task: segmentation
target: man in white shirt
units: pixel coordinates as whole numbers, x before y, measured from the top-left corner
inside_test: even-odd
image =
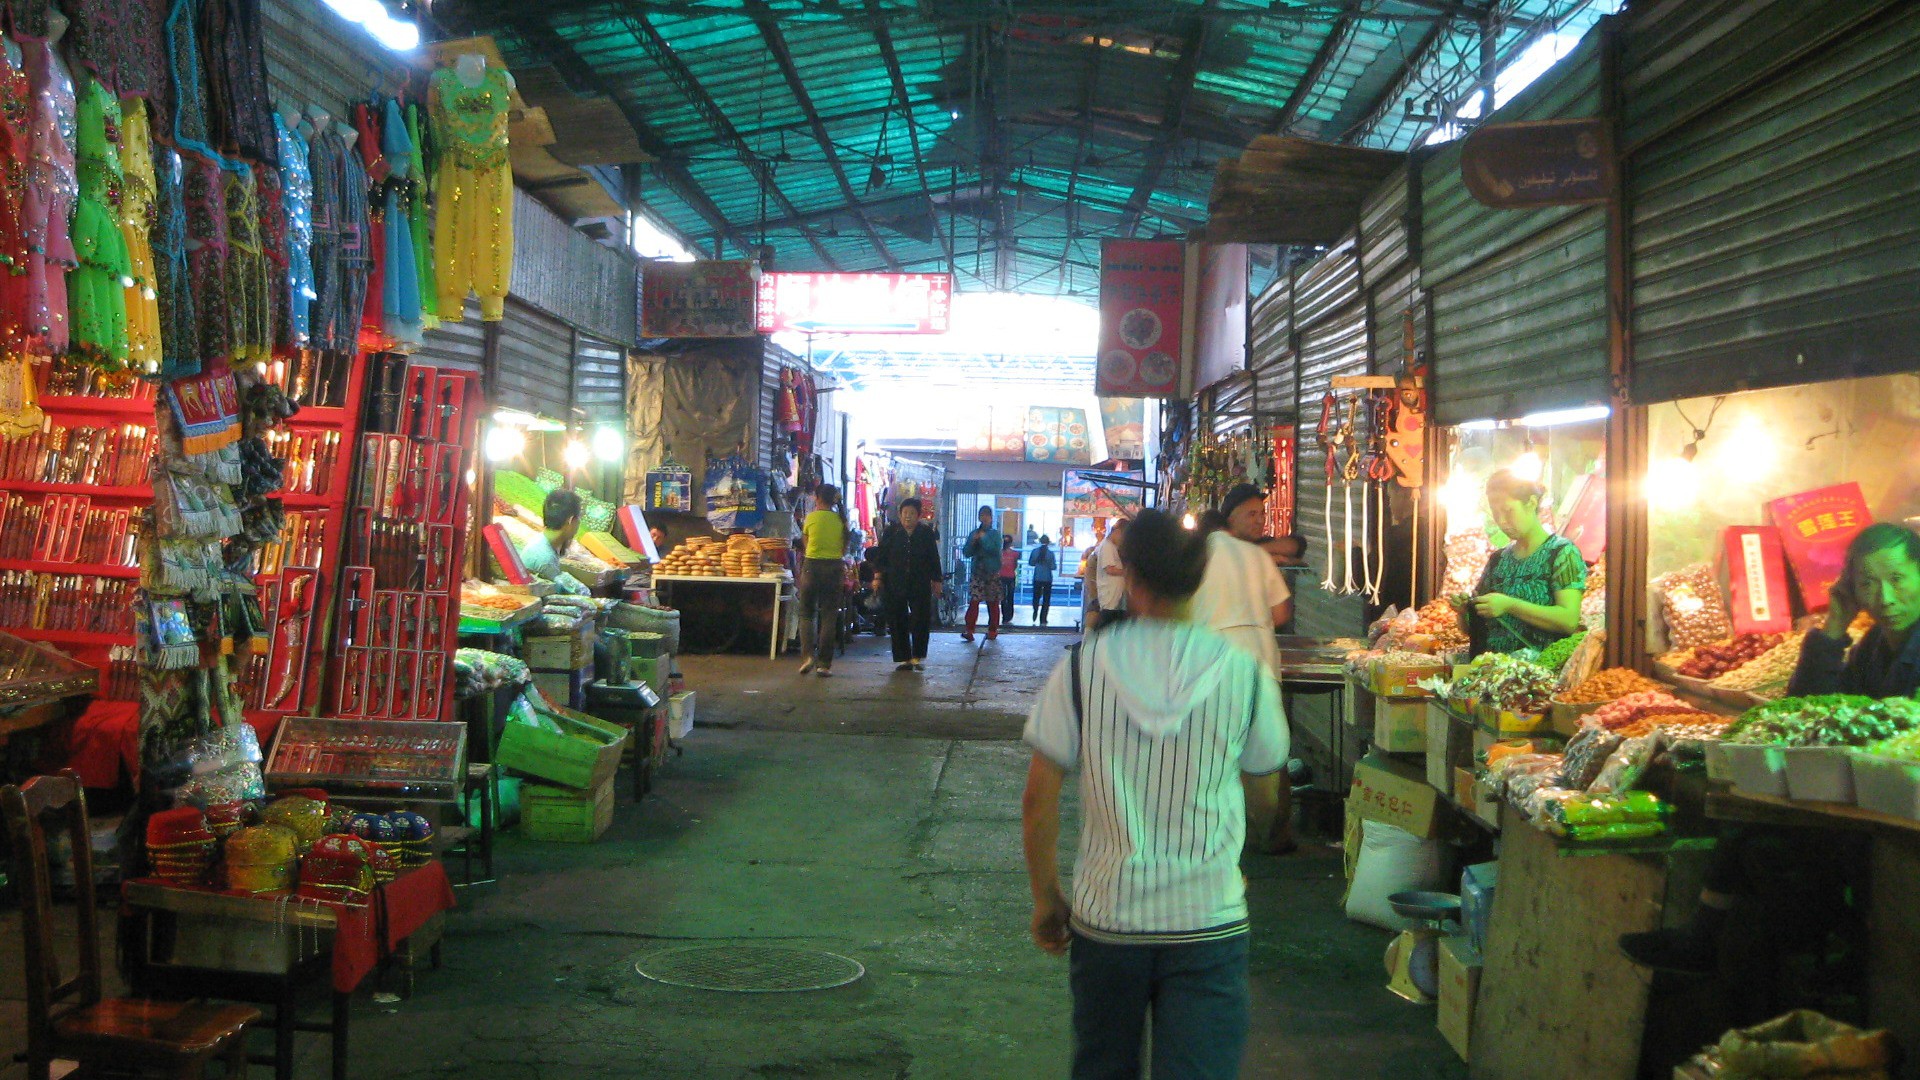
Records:
[[[1290,590],[1268,554],[1253,542],[1264,534],[1264,495],[1250,483],[1231,488],[1218,510],[1226,522],[1225,528],[1207,534],[1208,562],[1204,580],[1192,599],[1190,618],[1217,631],[1258,660],[1277,680],[1279,657],[1275,629],[1292,619],[1293,603]],[[1298,848],[1292,832],[1291,784],[1283,770],[1266,779],[1279,810],[1270,833],[1259,838],[1264,849],[1274,854],[1286,854]]]
[[[1032,933],[1037,946],[1053,955],[1069,951],[1075,1039],[1072,1076],[1084,1080],[1141,1076],[1141,1037],[1151,1012],[1153,1077],[1225,1080],[1237,1076],[1248,1024],[1248,911],[1239,861],[1250,814],[1258,823],[1272,811],[1258,777],[1284,768],[1290,748],[1276,683],[1258,663],[1217,633],[1180,617],[1205,570],[1207,543],[1160,511],[1147,510],[1136,519],[1123,547],[1130,619],[1084,641],[1054,670],[1028,720],[1024,738],[1033,749],[1023,807],[1023,840],[1034,903]],[[1070,904],[1061,887],[1057,858],[1060,793],[1068,771],[1081,775],[1082,824]]]
[[[1128,519],[1121,518],[1112,525],[1105,539],[1086,556],[1083,571],[1083,599],[1085,632],[1091,634],[1102,625],[1113,625],[1126,617],[1127,592],[1120,546],[1128,528]]]

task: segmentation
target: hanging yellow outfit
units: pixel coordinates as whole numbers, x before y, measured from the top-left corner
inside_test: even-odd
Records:
[[[123,103],[121,163],[125,174],[120,216],[133,280],[125,291],[128,364],[136,373],[151,374],[158,372],[162,354],[160,320],[157,298],[157,282],[149,231],[156,219],[157,179],[154,172],[151,136],[145,100],[125,97]]]
[[[438,159],[434,241],[440,318],[449,321],[459,320],[469,290],[480,298],[483,321],[500,321],[510,284],[513,253],[513,186],[508,150],[508,117],[512,90],[505,72],[489,65],[478,86],[468,86],[454,67],[437,70],[431,83],[431,123]]]

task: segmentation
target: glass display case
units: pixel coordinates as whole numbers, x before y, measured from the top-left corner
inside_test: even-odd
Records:
[[[95,668],[79,662],[48,646],[24,640],[11,634],[0,632],[0,711],[12,711],[76,695],[92,693],[98,689],[99,673]]]
[[[335,798],[416,801],[452,801],[459,796],[466,772],[466,725],[431,721],[339,719],[287,717],[277,731],[265,773],[270,785],[277,788],[310,786],[322,788]]]

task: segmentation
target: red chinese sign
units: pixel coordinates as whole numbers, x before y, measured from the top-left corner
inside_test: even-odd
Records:
[[[952,277],[945,273],[922,274],[775,272],[762,275],[758,287],[757,322],[760,333],[780,332],[874,334],[943,334],[950,328]]]
[[[1095,393],[1100,396],[1177,397],[1182,395],[1181,376],[1186,360],[1184,349],[1185,249],[1181,241],[1106,240],[1102,245],[1100,288],[1101,323]]]
[[[1725,530],[1725,548],[1731,596],[1732,623],[1736,633],[1779,633],[1791,630],[1792,620],[1784,557],[1779,532],[1771,526],[1734,526]]]
[[[1822,611],[1828,606],[1828,590],[1842,573],[1847,544],[1873,520],[1860,485],[1852,482],[1780,498],[1770,503],[1770,511],[1780,535],[1782,547],[1797,582],[1803,603],[1809,611]]]

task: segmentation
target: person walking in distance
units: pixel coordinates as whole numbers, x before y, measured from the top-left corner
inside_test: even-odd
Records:
[[[1073,646],[1046,682],[1025,726],[1024,739],[1033,750],[1022,806],[1024,850],[1034,905],[1030,933],[1040,950],[1068,955],[1074,1039],[1071,1072],[1075,1080],[1118,1080],[1143,1076],[1142,1037],[1151,1017],[1151,1076],[1184,1080],[1226,1080],[1238,1076],[1249,1020],[1247,887],[1238,865],[1250,816],[1258,828],[1273,809],[1260,778],[1284,768],[1290,748],[1277,685],[1260,663],[1217,632],[1182,617],[1209,563],[1208,542],[1159,510],[1142,510],[1122,544],[1130,617]],[[1061,789],[1069,771],[1081,775],[1081,828],[1069,902],[1058,868]]]
[[[922,670],[928,652],[933,606],[940,592],[942,575],[938,542],[934,528],[921,522],[922,504],[917,498],[907,498],[898,505],[898,522],[888,527],[878,545],[876,583],[882,594],[891,635],[893,659],[897,670]]]
[[[1033,570],[1032,583],[1033,594],[1032,607],[1032,618],[1035,626],[1043,626],[1050,614],[1051,597],[1056,558],[1051,546],[1050,536],[1044,534],[1039,537],[1037,545],[1028,557],[1028,564]]]
[[[1101,627],[1113,625],[1126,618],[1127,591],[1125,583],[1121,546],[1128,527],[1127,518],[1113,522],[1105,539],[1087,555],[1083,568],[1083,602],[1086,633],[1090,634]]]
[[[1201,530],[1208,544],[1209,558],[1204,581],[1193,597],[1192,619],[1215,630],[1260,662],[1269,675],[1278,678],[1279,651],[1274,631],[1292,619],[1293,603],[1289,589],[1269,554],[1256,545],[1264,530],[1264,495],[1252,484],[1241,484],[1228,491],[1213,521],[1224,521],[1223,527]],[[1263,781],[1273,789],[1271,797],[1280,809],[1269,834],[1257,838],[1271,854],[1288,854],[1297,847],[1291,828],[1291,784],[1283,769]]]
[[[1020,562],[1020,552],[1012,542],[1013,538],[1009,534],[1005,539],[999,570],[1001,597],[1001,624],[1011,627],[1013,621],[1017,586],[1017,579]]]
[[[816,508],[803,520],[804,560],[799,596],[802,652],[806,657],[798,673],[803,675],[813,672],[829,678],[840,627],[840,614],[845,583],[845,557],[848,529],[838,489],[831,485],[820,485],[815,491]]]
[[[994,510],[983,505],[979,511],[979,526],[968,535],[961,553],[969,562],[969,603],[962,641],[973,642],[981,606],[986,605],[989,621],[987,640],[995,640],[1001,619],[1000,604],[1000,574],[1001,557],[1006,538],[994,525]]]

